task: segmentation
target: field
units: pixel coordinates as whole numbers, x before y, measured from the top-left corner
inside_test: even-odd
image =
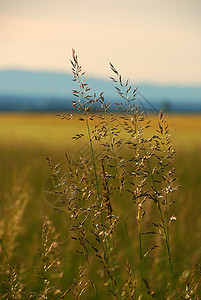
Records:
[[[76,241],[71,238],[69,215],[58,211],[61,207],[54,204],[45,192],[50,175],[46,154],[55,163],[66,161],[65,154],[75,157],[88,155],[89,143],[85,136],[87,134],[85,126],[78,115],[72,120],[62,120],[57,115],[39,114],[0,114],[0,171],[1,175],[0,186],[0,234],[1,242],[0,249],[1,263],[5,271],[1,275],[1,282],[5,281],[4,275],[8,277],[8,286],[14,286],[19,280],[19,285],[15,287],[16,291],[15,298],[11,297],[5,284],[1,286],[1,299],[15,299],[27,299],[31,297],[35,299],[60,299],[62,294],[66,299],[104,299],[115,298],[114,294],[108,292],[110,283],[108,283],[99,264],[90,270],[80,254],[74,251],[77,247]],[[179,295],[186,299],[201,299],[200,289],[201,237],[201,115],[176,115],[172,114],[166,116],[170,125],[170,130],[172,142],[176,151],[175,160],[177,183],[182,186],[174,193],[174,201],[173,215],[177,220],[171,225],[170,234],[170,241],[175,278]],[[152,242],[158,244],[160,249],[154,249],[144,260],[144,284],[145,294],[144,299],[171,299],[171,296],[166,296],[171,288],[168,284],[169,270],[166,261],[165,251],[161,241],[154,237],[148,238],[143,245],[143,252],[147,252],[147,247],[153,246]],[[49,239],[57,239],[54,235],[58,232],[58,249],[55,245],[55,257],[58,251],[59,262],[57,266],[60,271],[54,269],[51,281],[60,286],[55,289],[53,295],[45,296],[42,292],[46,287],[41,274],[44,274],[45,255],[44,236],[51,233],[50,227],[55,229]],[[130,233],[132,251],[138,254],[138,246],[134,241],[137,235],[136,214],[130,210],[130,204],[126,204],[125,209],[132,228]],[[140,264],[134,257],[134,268],[136,272],[137,292],[139,298]],[[122,249],[118,254],[114,253],[114,257],[119,262],[120,268],[116,271],[121,270],[125,253]],[[118,235],[117,246],[126,243],[123,230],[117,229]],[[80,278],[77,274],[81,264],[87,271],[86,279],[80,280],[82,273],[80,268]],[[158,116],[149,116],[152,120],[153,128],[157,126]],[[152,220],[149,214],[143,226],[147,229]],[[84,138],[76,140],[71,138],[78,133],[84,133]],[[80,285],[76,283],[69,293],[64,294],[73,283],[79,279]],[[95,282],[97,293],[93,291],[88,279]],[[24,298],[20,298],[21,293],[20,286],[24,286]],[[97,265],[93,258],[89,258],[90,265]],[[114,204],[117,213],[121,214],[118,204]],[[17,273],[16,278],[11,280],[12,271]],[[177,299],[172,286],[172,299]],[[95,120],[90,122],[91,129],[94,125]],[[128,299],[139,299],[134,295]],[[43,225],[43,238],[41,243],[42,227]],[[156,213],[151,206],[150,211]],[[123,280],[118,284],[123,285]],[[93,257],[90,251],[89,257]],[[83,296],[80,292],[83,288]],[[122,298],[126,297],[122,292]],[[152,128],[147,131],[151,133]],[[122,148],[122,152],[127,151]],[[101,285],[101,280],[105,282]]]

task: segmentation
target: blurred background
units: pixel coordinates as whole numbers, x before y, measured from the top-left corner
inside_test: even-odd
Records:
[[[1,45],[0,66],[0,111],[65,111],[71,109],[72,91],[73,86],[70,63],[72,47],[76,50],[80,61],[90,78],[89,82],[95,93],[104,91],[108,101],[112,101],[117,99],[112,83],[108,80],[112,73],[108,65],[111,61],[125,80],[129,78],[134,85],[139,87],[139,98],[146,102],[143,96],[158,108],[163,107],[166,111],[189,112],[201,111],[201,20],[200,16],[201,4],[199,0],[166,0],[119,1],[94,1],[88,0],[84,1],[46,0],[42,1],[22,0],[15,1],[9,0],[0,2],[0,41]]]

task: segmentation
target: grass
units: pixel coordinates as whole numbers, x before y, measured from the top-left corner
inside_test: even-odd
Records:
[[[54,114],[17,114],[13,113],[7,114],[5,113],[0,115],[0,133],[1,143],[8,146],[18,144],[15,146],[24,146],[33,144],[40,149],[44,149],[57,150],[61,152],[67,150],[71,153],[73,153],[73,147],[77,148],[77,143],[71,139],[76,133],[80,131],[80,125],[79,116],[76,117],[69,123],[63,121]],[[191,115],[177,114],[171,114],[167,116],[170,124],[171,134],[174,145],[178,151],[184,147],[189,149],[191,148],[200,147],[201,116],[200,114]],[[158,120],[158,116],[154,115],[152,117],[152,123],[156,126]]]
[[[77,148],[78,141],[73,141],[69,134],[75,132],[80,132],[80,123],[76,118],[70,122],[62,121],[54,115],[3,115],[0,120],[1,124],[1,128],[6,128],[6,131],[1,132],[1,197],[1,208],[8,207],[8,200],[11,204],[16,200],[10,193],[10,187],[17,183],[19,185],[28,184],[27,192],[30,198],[20,225],[21,228],[18,233],[15,254],[13,261],[18,267],[26,264],[28,271],[27,279],[30,290],[32,281],[36,286],[35,267],[39,260],[38,249],[40,242],[40,236],[43,216],[48,215],[53,222],[60,234],[60,238],[63,239],[63,246],[66,250],[62,255],[65,268],[64,277],[61,282],[65,290],[76,276],[76,265],[72,263],[77,259],[77,265],[79,265],[79,258],[73,254],[74,242],[67,243],[68,235],[68,222],[64,216],[56,212],[48,203],[44,201],[42,193],[44,181],[48,175],[48,168],[44,158],[45,153],[53,157],[55,162],[64,160],[64,152],[73,153]],[[181,281],[180,284],[185,291],[185,280],[190,281],[190,274],[192,270],[200,261],[201,252],[200,245],[201,232],[200,201],[199,202],[201,190],[200,185],[201,177],[200,172],[201,166],[199,137],[200,138],[199,124],[200,116],[184,115],[171,115],[167,117],[173,125],[173,142],[176,146],[177,151],[175,164],[177,168],[177,176],[182,187],[177,194],[178,202],[175,208],[175,214],[178,220],[174,226],[173,238],[173,253],[176,276]],[[160,278],[160,271],[163,266],[163,254],[158,250],[158,254],[151,259],[148,258],[147,264],[152,265],[154,258],[154,267],[158,274],[158,281]],[[33,136],[28,135],[31,131]],[[67,249],[70,254],[66,255]],[[51,131],[47,129],[51,127]],[[161,262],[157,262],[160,258]]]
[[[16,200],[10,196],[10,187],[16,184],[23,185],[24,183],[28,184],[27,192],[29,196],[29,201],[20,225],[21,228],[18,233],[15,254],[13,260],[14,265],[21,266],[25,265],[28,269],[26,277],[30,291],[35,285],[37,291],[35,268],[40,259],[38,252],[38,248],[40,244],[40,236],[43,216],[49,216],[60,235],[60,239],[63,240],[63,258],[62,262],[65,270],[62,282],[63,290],[71,284],[76,276],[76,270],[79,264],[79,255],[76,255],[72,252],[75,245],[74,241],[68,242],[68,220],[62,215],[57,213],[44,199],[42,193],[44,181],[48,175],[48,168],[44,158],[45,153],[53,157],[55,162],[64,160],[64,152],[68,151],[72,154],[77,148],[77,141],[72,140],[69,133],[76,128],[76,132],[80,132],[80,123],[76,119],[70,122],[62,121],[54,115],[3,115],[1,118],[1,128],[7,128],[6,132],[1,131],[1,193],[1,209],[8,206],[8,200],[11,204]],[[201,178],[200,172],[201,166],[199,136],[200,138],[199,123],[200,116],[184,115],[171,115],[167,117],[174,126],[173,142],[176,146],[177,151],[175,164],[177,168],[177,176],[182,187],[180,189],[177,194],[178,202],[175,208],[175,214],[178,220],[174,226],[173,238],[173,255],[176,274],[180,281],[180,285],[185,291],[185,280],[190,281],[191,271],[200,261],[201,251],[200,247],[201,229],[201,219],[200,214],[201,206],[199,201],[201,192],[200,182]],[[163,262],[163,254],[159,250],[157,254],[146,262],[149,266],[153,264],[154,268],[157,272],[157,279],[160,280],[160,270],[164,267]],[[189,133],[188,124],[190,119],[191,133],[188,134],[188,144],[186,141],[185,132]],[[28,133],[32,131],[33,135],[31,141]],[[14,126],[7,126],[13,122]],[[47,129],[52,128],[51,132]]]
[[[165,199],[163,205],[142,183],[143,169],[147,183],[159,191],[157,180],[150,175],[154,166],[151,159],[145,165],[142,160],[145,152],[149,151],[149,145],[142,143],[140,147],[138,136],[134,136],[137,141],[136,156],[140,157],[141,170],[136,171],[127,159],[132,151],[125,145],[120,152],[113,144],[115,129],[110,114],[104,114],[103,123],[96,128],[97,141],[91,139],[91,150],[85,154],[88,161],[93,154],[91,162],[78,161],[84,146],[91,137],[94,126],[99,119],[95,117],[91,121],[91,115],[82,103],[83,112],[70,121],[65,121],[54,115],[33,115],[5,114],[0,116],[1,162],[1,211],[0,226],[1,252],[0,293],[2,299],[73,299],[116,299],[177,299],[176,289],[180,298],[187,299],[197,299],[201,297],[200,286],[201,232],[200,199],[201,189],[200,185],[201,177],[200,139],[201,115],[168,115],[173,143],[177,150],[174,163],[181,188],[174,193],[173,199],[178,201],[170,207]],[[44,185],[51,172],[56,184],[66,179],[72,184],[68,186],[64,181],[64,187],[68,189],[69,202],[54,210],[50,197],[44,197]],[[111,159],[104,155],[100,161],[96,155],[97,151],[104,152],[98,138],[107,130]],[[145,130],[145,136],[152,136],[158,127],[158,120],[163,128],[164,117],[150,116],[152,127]],[[117,114],[117,124],[121,123],[120,137],[129,138],[129,133],[124,131],[122,119]],[[132,179],[131,171],[136,173],[133,181],[137,188],[133,188],[125,179],[125,170]],[[71,138],[83,132],[84,138],[76,140]],[[119,154],[124,157],[125,167],[120,165]],[[56,188],[57,195],[61,195],[64,190]],[[141,234],[158,230],[159,234]],[[48,164],[45,160],[45,154],[53,159],[48,158]],[[168,222],[173,215],[171,227]],[[54,166],[62,160],[61,171],[60,165]],[[68,174],[61,178],[62,171]],[[74,189],[74,185],[79,186],[79,191]],[[135,196],[136,201],[127,201]],[[166,165],[162,165],[161,174]],[[102,105],[106,102],[101,97]],[[86,121],[79,121],[80,116]],[[139,126],[134,121],[133,126]],[[63,154],[68,152],[68,158]],[[170,257],[169,249],[171,249],[171,262]],[[128,117],[134,119],[135,115]],[[82,126],[87,121],[86,127]],[[128,188],[132,193],[126,191]],[[138,192],[140,197],[136,197]]]

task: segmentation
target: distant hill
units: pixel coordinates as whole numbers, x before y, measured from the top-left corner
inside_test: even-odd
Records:
[[[0,110],[37,110],[67,110],[71,107],[72,93],[72,89],[76,88],[76,84],[72,80],[72,75],[67,73],[39,72],[33,72],[17,70],[5,70],[0,72]],[[169,110],[185,110],[194,111],[201,110],[201,85],[195,86],[160,85],[144,84],[138,84],[139,92],[138,97],[147,104],[146,99],[152,104],[158,108],[162,106]],[[96,78],[89,78],[88,82],[93,91],[94,92],[99,93],[103,91],[108,101],[118,101],[119,97],[118,97],[114,88],[114,84],[109,80],[103,80]],[[135,82],[132,86],[136,86]]]

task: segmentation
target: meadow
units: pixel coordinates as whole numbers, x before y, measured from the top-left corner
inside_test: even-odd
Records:
[[[115,88],[125,103],[118,103],[119,112],[111,113],[102,93],[96,97],[89,94],[90,90],[74,51],[72,65],[74,81],[78,84],[78,89],[73,91],[78,100],[73,101],[73,105],[81,113],[61,115],[35,114],[1,114],[0,119],[0,169],[1,175],[0,204],[0,299],[160,299],[201,299],[200,279],[201,275],[201,204],[200,200],[201,190],[201,155],[201,115],[165,115],[161,112],[157,115],[148,115],[138,108],[135,101],[136,89],[129,86],[128,81],[122,84],[122,77],[111,64],[111,68],[118,79],[111,79],[120,86]],[[99,110],[92,114],[91,109],[95,102],[99,104]]]
[[[80,260],[79,254],[74,253],[75,241],[70,239],[68,215],[57,211],[48,198],[44,198],[44,185],[49,175],[49,169],[45,158],[45,154],[52,158],[55,163],[65,160],[65,153],[72,155],[79,154],[87,140],[77,141],[71,138],[78,132],[84,132],[83,127],[77,116],[72,121],[66,121],[55,115],[39,114],[35,115],[21,114],[2,114],[0,118],[1,160],[1,204],[1,237],[4,242],[4,246],[11,258],[13,268],[15,267],[21,280],[26,283],[25,290],[30,291],[40,290],[40,285],[36,268],[41,269],[41,259],[40,255],[42,227],[44,220],[48,217],[59,234],[58,238],[61,244],[60,254],[62,267],[62,275],[57,280],[64,293],[76,278]],[[173,145],[176,149],[175,163],[176,167],[176,176],[181,186],[175,197],[177,202],[174,208],[174,214],[178,220],[173,224],[172,241],[172,255],[176,277],[179,283],[179,289],[183,297],[190,292],[186,290],[189,283],[189,290],[201,280],[198,276],[197,283],[195,277],[200,275],[197,268],[201,258],[201,204],[200,200],[201,190],[201,158],[200,154],[201,148],[201,115],[167,115],[170,125]],[[156,249],[147,261],[147,271],[151,265],[153,269],[160,268],[157,272],[158,280],[164,276],[168,276],[168,271],[162,272],[164,265],[164,253]],[[164,299],[162,295],[167,286],[161,281],[159,286],[154,286],[155,280],[151,274],[145,274],[149,279],[149,283],[155,294],[156,299]],[[103,295],[109,298],[104,288],[102,296],[96,297],[85,294],[86,299],[102,299]],[[58,289],[58,295],[54,295],[49,299],[59,299],[61,295]],[[7,264],[1,248],[2,263]],[[156,124],[157,116],[151,116],[154,124]],[[199,299],[200,295],[196,297],[192,294],[189,299]],[[29,294],[25,294],[24,299],[28,299]],[[6,293],[6,287],[0,291]],[[66,298],[72,299],[69,293]]]

